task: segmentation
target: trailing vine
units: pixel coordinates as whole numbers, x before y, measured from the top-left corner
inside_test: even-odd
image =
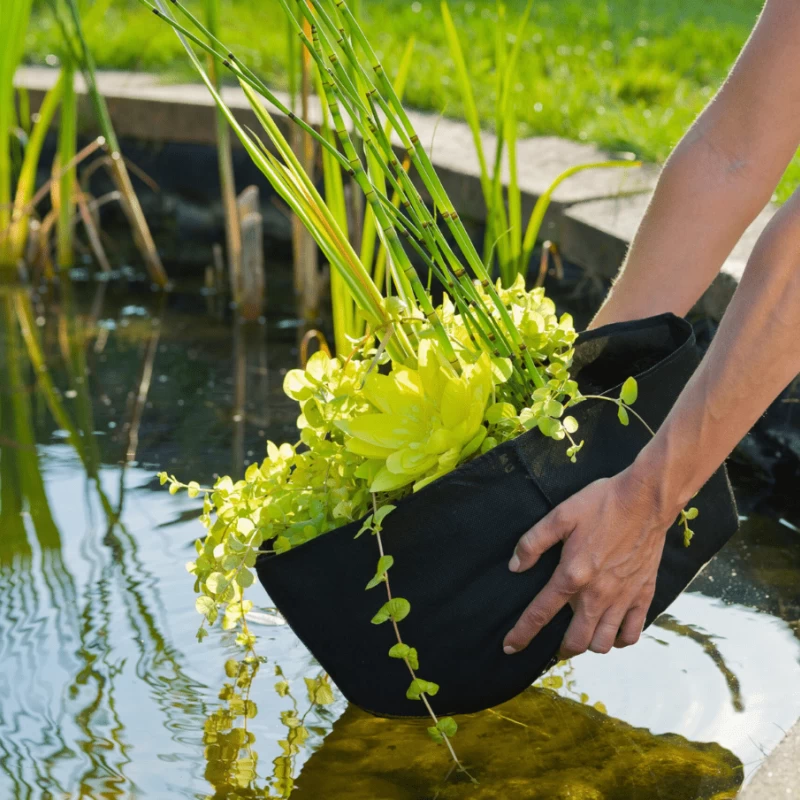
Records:
[[[457,768],[475,782],[460,761],[451,742],[457,731],[458,725],[452,717],[437,717],[428,699],[438,694],[439,684],[418,677],[419,659],[417,650],[403,641],[398,624],[407,617],[411,609],[409,601],[400,597],[393,597],[389,577],[389,571],[394,562],[393,556],[386,554],[382,539],[383,520],[396,507],[388,504],[378,509],[376,498],[373,494],[373,513],[367,517],[356,538],[368,531],[375,536],[380,556],[375,574],[365,587],[367,591],[383,583],[386,591],[387,600],[371,621],[376,625],[391,621],[397,642],[388,651],[388,657],[403,660],[410,674],[411,682],[406,693],[408,699],[421,701],[434,724],[427,729],[431,738],[436,742],[445,744]]]

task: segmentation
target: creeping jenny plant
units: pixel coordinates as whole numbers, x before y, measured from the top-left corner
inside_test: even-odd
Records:
[[[527,290],[521,275],[509,286],[493,280],[450,200],[381,63],[344,0],[280,0],[292,28],[315,65],[339,146],[292,113],[267,86],[178,0],[171,0],[181,22],[171,16],[162,0],[141,0],[181,34],[193,65],[255,164],[310,232],[333,270],[337,271],[363,317],[365,336],[334,357],[317,352],[302,369],[287,373],[283,390],[299,404],[299,442],[267,445],[266,459],[249,467],[243,480],[221,479],[209,490],[161,473],[173,493],[185,487],[191,496],[204,495],[202,520],[208,535],[196,543],[197,557],[187,567],[194,576],[198,610],[204,617],[198,636],[202,638],[221,615],[223,628],[238,630],[238,642],[251,649],[254,642],[245,621],[251,603],[242,595],[254,581],[253,569],[259,552],[283,553],[350,522],[363,519],[359,535],[372,534],[377,545],[375,574],[362,576],[368,590],[384,586],[386,601],[374,607],[373,624],[393,626],[396,642],[386,656],[404,661],[411,677],[405,696],[421,702],[433,722],[429,734],[446,745],[461,770],[452,743],[456,721],[436,716],[431,701],[440,687],[424,676],[424,655],[402,637],[402,622],[413,610],[413,600],[392,595],[390,577],[395,560],[384,548],[381,528],[398,501],[463,463],[530,429],[565,444],[565,457],[575,460],[584,442],[575,438],[579,425],[568,409],[584,399],[570,374],[576,334],[570,315],[559,316],[542,289]],[[269,101],[311,136],[326,155],[329,168],[340,169],[360,188],[376,223],[387,266],[385,287],[379,286],[370,264],[364,264],[260,99]],[[221,59],[243,88],[272,149],[239,124],[209,80],[192,45]],[[599,398],[616,404],[624,425],[637,391],[635,381],[628,379],[619,398]],[[444,287],[443,301],[436,307],[418,272],[420,267]],[[414,171],[432,200],[426,204],[409,172]],[[407,157],[398,159],[388,133],[397,136]]]

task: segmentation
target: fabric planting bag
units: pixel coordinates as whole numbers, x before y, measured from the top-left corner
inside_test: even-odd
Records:
[[[552,665],[573,612],[566,606],[523,652],[510,656],[503,653],[502,639],[557,567],[561,547],[550,549],[530,571],[514,575],[507,566],[519,537],[558,504],[596,479],[614,475],[630,465],[652,436],[633,416],[628,427],[618,423],[616,404],[588,399],[569,410],[580,424],[578,436],[587,442],[573,464],[565,455],[566,444],[545,437],[536,428],[461,466],[402,501],[385,519],[382,538],[395,560],[391,576],[393,594],[409,599],[413,611],[403,623],[403,638],[417,649],[424,664],[424,677],[442,687],[430,703],[438,714],[472,713],[505,702],[520,693]],[[377,542],[369,533],[355,539],[362,523],[354,522],[280,555],[262,554],[257,563],[258,576],[276,607],[350,702],[374,714],[389,717],[423,716],[424,707],[404,695],[410,677],[403,661],[386,656],[396,639],[391,625],[372,625],[375,602],[363,589],[376,570]],[[655,430],[663,421],[700,360],[692,328],[686,321],[670,314],[637,321],[614,324],[579,335],[571,372],[583,394],[607,394],[615,399],[626,377],[635,376],[640,391],[634,409]],[[738,529],[738,516],[724,466],[717,471],[690,504],[700,511],[692,526],[695,536],[686,548],[681,527],[674,525],[668,533],[647,625],[663,612]]]

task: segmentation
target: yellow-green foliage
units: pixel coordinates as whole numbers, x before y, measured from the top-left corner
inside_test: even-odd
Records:
[[[576,335],[570,315],[556,316],[554,306],[541,289],[526,291],[521,279],[509,289],[497,289],[534,362],[548,382],[529,396],[520,393],[514,383],[510,361],[475,347],[463,319],[447,296],[437,310],[459,357],[456,370],[432,335],[420,338],[414,366],[391,362],[385,353],[369,344],[346,356],[331,357],[321,352],[314,354],[304,368],[288,372],[283,386],[287,395],[298,402],[300,439],[296,444],[268,444],[266,459],[249,467],[243,480],[235,482],[226,475],[207,491],[195,483],[184,484],[164,473],[161,477],[173,493],[185,487],[191,496],[205,494],[203,520],[209,536],[197,542],[197,558],[187,566],[196,577],[197,608],[212,625],[223,611],[223,627],[233,628],[249,607],[241,592],[253,583],[254,560],[266,541],[277,554],[362,517],[373,510],[373,494],[379,510],[452,470],[456,466],[535,426],[555,440],[569,439],[569,456],[581,446],[571,438],[578,425],[564,410],[581,398],[569,372]],[[405,310],[397,308],[398,320]]]
[[[403,488],[412,482],[415,491],[451,469],[477,451],[488,433],[482,423],[493,388],[491,360],[484,352],[475,363],[465,365],[460,374],[454,374],[433,340],[423,340],[420,345],[417,369],[400,368],[387,375],[372,373],[367,378],[362,392],[377,411],[339,422],[338,426],[347,435],[346,448],[351,452],[366,457],[372,492],[384,492]]]

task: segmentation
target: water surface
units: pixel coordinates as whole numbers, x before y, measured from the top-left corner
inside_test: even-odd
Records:
[[[424,723],[375,720],[340,699],[324,707],[310,703],[303,678],[319,675],[319,668],[258,587],[250,593],[258,606],[251,622],[265,660],[254,676],[230,636],[218,629],[199,645],[192,581],[184,569],[200,532],[197,501],[169,496],[153,477],[160,468],[205,482],[262,458],[265,439],[295,440],[295,407],[281,393],[282,374],[297,361],[297,329],[291,318],[274,312],[261,324],[244,327],[215,313],[197,293],[174,294],[164,301],[139,289],[89,285],[69,297],[44,299],[7,289],[0,292],[0,668],[0,798],[355,798],[413,800],[425,798],[729,798],[800,715],[800,576],[799,515],[777,496],[774,515],[750,515],[733,541],[635,647],[603,656],[589,654],[559,666],[532,689],[496,710],[463,718],[456,744],[478,785],[450,773],[446,754],[427,740]],[[285,745],[301,717],[308,736],[296,754],[287,755]],[[290,685],[289,696],[275,692],[276,670]]]

